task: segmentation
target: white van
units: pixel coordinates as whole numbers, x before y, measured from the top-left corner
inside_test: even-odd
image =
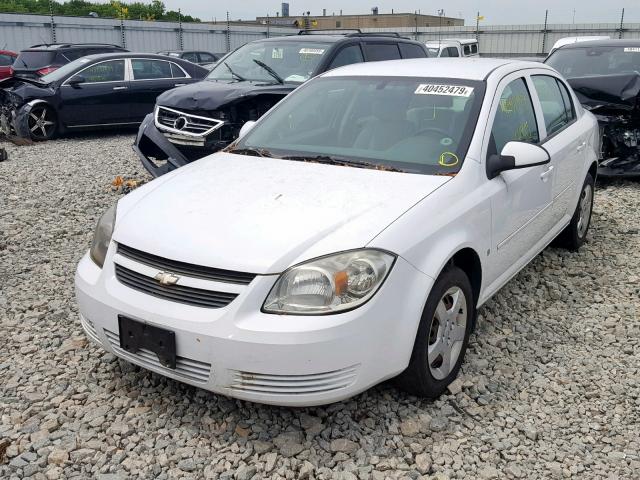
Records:
[[[425,43],[431,57],[475,57],[479,56],[479,47],[477,39],[445,39],[438,41],[429,41]]]

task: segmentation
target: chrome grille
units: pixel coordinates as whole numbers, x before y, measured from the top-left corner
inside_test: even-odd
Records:
[[[195,265],[189,263],[171,260],[135,249],[119,243],[117,253],[130,259],[145,265],[162,270],[170,271],[172,273],[211,281],[248,285],[255,278],[256,274],[227,270]]]
[[[144,348],[139,349],[135,354],[128,352],[121,348],[118,334],[105,329],[104,332],[112,348],[118,355],[128,359],[146,368],[179,376],[191,381],[206,382],[209,380],[211,369],[211,364],[188,358],[176,356],[176,369],[171,369],[162,365],[158,359],[156,354]]]
[[[315,374],[299,375],[282,375],[266,374],[238,371],[232,371],[232,383],[230,389],[262,394],[285,395],[298,395],[326,393],[350,386],[356,380],[358,365],[342,369]]]
[[[162,285],[153,278],[144,275],[124,267],[116,263],[115,268],[116,277],[119,282],[131,288],[156,297],[171,301],[199,307],[212,308],[220,308],[226,306],[237,297],[237,293],[219,292],[196,288],[177,285]]]
[[[187,138],[200,137],[205,137],[222,126],[224,121],[206,117],[190,114],[166,107],[161,106],[157,106],[155,112],[155,120],[156,128],[176,135],[166,137],[170,140],[177,135]]]

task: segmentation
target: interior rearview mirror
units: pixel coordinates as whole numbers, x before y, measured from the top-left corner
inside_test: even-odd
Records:
[[[81,84],[85,82],[86,81],[85,77],[84,77],[80,75],[76,75],[66,82],[73,87],[76,88]]]
[[[256,122],[254,121],[248,121],[243,124],[243,125],[240,130],[238,139],[242,137],[252,129]]]
[[[529,143],[515,141],[511,141],[506,144],[499,155],[491,155],[487,160],[486,169],[488,178],[492,179],[499,175],[501,172],[516,169],[526,168],[545,164],[550,162],[550,157],[547,151],[543,147]]]

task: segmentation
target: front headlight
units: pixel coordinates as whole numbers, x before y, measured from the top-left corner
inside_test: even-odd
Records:
[[[116,215],[116,205],[114,204],[100,217],[95,230],[90,252],[90,257],[99,267],[103,267],[106,255],[111,239],[114,228]]]
[[[292,267],[281,275],[267,297],[262,310],[268,313],[313,314],[322,314],[335,313],[354,308],[364,303],[374,295],[389,273],[396,257],[389,253],[372,249],[362,249],[331,255]]]

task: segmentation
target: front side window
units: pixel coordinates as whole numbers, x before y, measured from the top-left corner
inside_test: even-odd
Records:
[[[85,79],[85,83],[96,83],[118,81],[124,81],[125,61],[123,60],[114,60],[99,63],[85,69],[73,77],[81,76]]]
[[[565,105],[559,85],[555,78],[547,75],[535,75],[531,77],[540,102],[547,133],[548,136],[552,135],[566,126],[572,120],[567,115]]]
[[[332,69],[351,64],[360,63],[365,62],[359,45],[356,44],[345,47],[340,50],[330,64],[329,69]]]
[[[397,44],[365,44],[364,47],[365,53],[368,61],[380,61],[400,59],[400,53]]]
[[[295,83],[299,84],[309,79],[315,72],[320,62],[329,51],[330,44],[308,41],[282,40],[284,41],[258,41],[249,43],[241,47],[229,55],[210,72],[206,79],[215,80],[242,80],[273,83],[279,82],[269,70],[273,70],[278,77],[288,83]]]
[[[132,59],[131,62],[134,80],[143,80],[166,79],[172,78],[171,65],[170,63],[162,60],[140,59]]]
[[[245,136],[238,143],[235,149],[265,152],[279,158],[295,157],[300,158],[328,157],[361,162],[423,174],[456,174],[461,167],[474,131],[485,88],[484,82],[435,78],[353,77],[326,77],[316,79],[291,94]]]
[[[499,154],[507,142],[516,141],[536,143],[540,140],[532,101],[525,82],[523,78],[518,78],[507,85],[502,92],[492,127],[489,150],[488,154]]]

